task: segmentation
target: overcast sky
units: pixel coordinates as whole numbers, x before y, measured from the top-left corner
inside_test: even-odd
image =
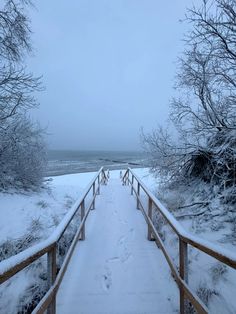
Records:
[[[68,1],[48,0],[35,0],[37,9],[30,13],[32,21],[34,56],[29,61],[29,68],[37,75],[43,75],[43,83],[46,90],[37,96],[41,106],[33,114],[34,118],[38,119],[43,127],[47,127],[49,147],[55,149],[96,150],[136,150],[140,148],[139,131],[142,126],[147,132],[168,119],[168,105],[172,94],[177,57],[183,49],[183,36],[188,26],[178,21],[183,18],[186,11],[186,6],[191,6],[191,0],[171,0],[167,1],[153,0],[72,0]]]

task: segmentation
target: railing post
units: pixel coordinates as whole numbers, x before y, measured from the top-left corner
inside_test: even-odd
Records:
[[[48,290],[53,285],[56,278],[57,267],[56,262],[56,243],[52,248],[47,254],[47,270],[48,286]],[[56,295],[55,295],[52,301],[47,310],[47,314],[55,314],[56,312]]]
[[[102,172],[102,182],[101,180],[102,184],[106,185],[109,177],[108,178],[109,174],[109,169],[106,176],[106,174],[104,170]]]
[[[149,196],[148,201],[148,216],[152,221],[152,200]],[[148,223],[148,236],[147,236],[149,241],[152,241],[153,239],[150,225]]]
[[[95,181],[93,184],[93,198],[95,195]],[[92,209],[95,209],[95,198],[93,201]]]
[[[130,173],[128,169],[127,180],[126,180],[128,187],[129,185],[129,175]]]
[[[85,204],[84,199],[81,203],[81,223],[85,215]],[[84,224],[81,230],[81,233],[80,240],[85,240],[85,224]]]
[[[100,173],[98,176],[98,190],[97,194],[100,195]]]
[[[180,237],[179,240],[179,270],[180,276],[187,284],[188,282],[188,249],[186,241],[185,243]],[[180,314],[186,314],[187,312],[187,300],[185,300],[184,291],[182,287],[180,287]]]
[[[127,177],[128,173],[126,172],[125,171],[123,178],[123,185],[127,185]]]
[[[132,173],[131,186],[131,195],[133,195],[133,189],[134,177]]]
[[[139,209],[139,201],[138,197],[140,197],[140,184],[138,181],[137,190],[137,209]]]

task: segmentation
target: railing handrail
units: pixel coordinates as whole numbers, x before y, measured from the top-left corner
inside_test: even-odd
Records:
[[[53,232],[48,238],[33,246],[28,248],[25,250],[0,262],[0,284],[7,280],[20,271],[26,267],[34,261],[46,253],[50,251],[53,246],[57,243],[74,217],[81,204],[86,197],[90,191],[94,183],[98,178],[101,173],[105,176],[104,170],[102,166],[87,186],[83,193],[68,212],[64,217],[60,223]]]
[[[128,168],[122,177],[123,185],[127,182],[131,185],[131,195],[135,192],[137,199],[137,208],[141,210],[148,225],[148,239],[150,240],[154,239],[159,247],[160,247],[170,267],[172,273],[178,285],[180,293],[180,313],[183,314],[187,313],[187,307],[186,300],[189,300],[198,312],[204,314],[208,313],[208,310],[206,306],[199,298],[196,293],[192,291],[188,284],[188,244],[211,256],[233,268],[236,269],[236,255],[225,249],[222,249],[219,245],[213,244],[210,241],[204,240],[191,234],[185,230],[169,211],[165,207],[153,194],[130,168]],[[171,227],[179,239],[179,271],[176,267],[165,247],[165,246],[152,221],[152,209],[155,208],[160,212],[164,218]],[[140,187],[143,190],[148,198],[148,211],[146,212],[140,197]],[[135,190],[134,179],[137,181],[137,190]],[[132,176],[130,181],[129,174],[130,172]]]
[[[236,254],[231,252],[227,249],[222,248],[221,246],[216,244],[209,241],[193,235],[184,228],[168,210],[157,198],[146,186],[142,181],[132,170],[133,169],[128,168],[128,169],[140,184],[147,195],[148,195],[172,228],[176,233],[178,235],[186,242],[197,248],[202,251],[211,256],[221,261],[231,267],[236,269]],[[224,260],[221,259],[224,258]]]
[[[182,226],[168,210],[146,186],[138,176],[129,167],[121,178],[125,184],[127,180],[131,185],[131,194],[135,192],[137,199],[137,207],[141,210],[148,225],[148,236],[149,240],[153,237],[162,250],[180,290],[180,314],[185,313],[185,300],[188,299],[199,313],[208,313],[207,307],[202,302],[199,298],[190,288],[188,284],[188,262],[187,245],[189,244],[201,251],[211,256],[233,268],[236,269],[236,255],[228,250],[201,238],[193,235],[185,230]],[[79,238],[84,239],[85,231],[85,221],[92,207],[94,208],[96,195],[100,193],[100,185],[102,181],[107,182],[109,175],[105,174],[103,166],[87,186],[83,193],[64,217],[60,223],[48,238],[16,255],[0,262],[0,284],[4,282],[42,256],[47,253],[48,257],[48,270],[49,290],[32,313],[43,313],[47,308],[49,313],[55,314],[55,299],[57,291],[62,280],[72,254],[75,246]],[[168,253],[152,221],[152,209],[153,205],[161,214],[179,238],[179,272]],[[56,277],[56,246],[68,226],[76,214],[81,207],[81,222],[63,262],[60,271]],[[140,196],[140,187],[148,198],[148,212],[145,211]],[[85,212],[85,198],[92,189],[93,199]],[[137,181],[137,191],[135,190],[134,179]],[[133,176],[130,181],[129,172]],[[96,181],[98,181],[98,185],[96,190]]]

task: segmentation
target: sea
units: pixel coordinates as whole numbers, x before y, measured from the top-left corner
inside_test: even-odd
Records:
[[[116,169],[135,168],[148,167],[148,158],[147,154],[143,152],[123,151],[83,151],[61,150],[49,150],[47,156],[48,161],[46,175],[48,176],[52,176],[68,174],[86,172],[90,172],[99,170],[102,165],[105,169],[116,170]]]

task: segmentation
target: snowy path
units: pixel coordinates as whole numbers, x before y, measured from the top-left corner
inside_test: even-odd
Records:
[[[80,241],[75,250],[57,296],[57,314],[64,314],[132,314],[148,314],[155,313],[162,314],[176,313],[178,308],[178,290],[170,274],[169,268],[161,252],[154,243],[147,240],[147,229],[145,221],[140,211],[136,209],[135,199],[130,196],[130,188],[122,186],[119,178],[111,178],[107,186],[103,186],[96,202],[96,209],[91,212],[86,223],[86,241]]]

